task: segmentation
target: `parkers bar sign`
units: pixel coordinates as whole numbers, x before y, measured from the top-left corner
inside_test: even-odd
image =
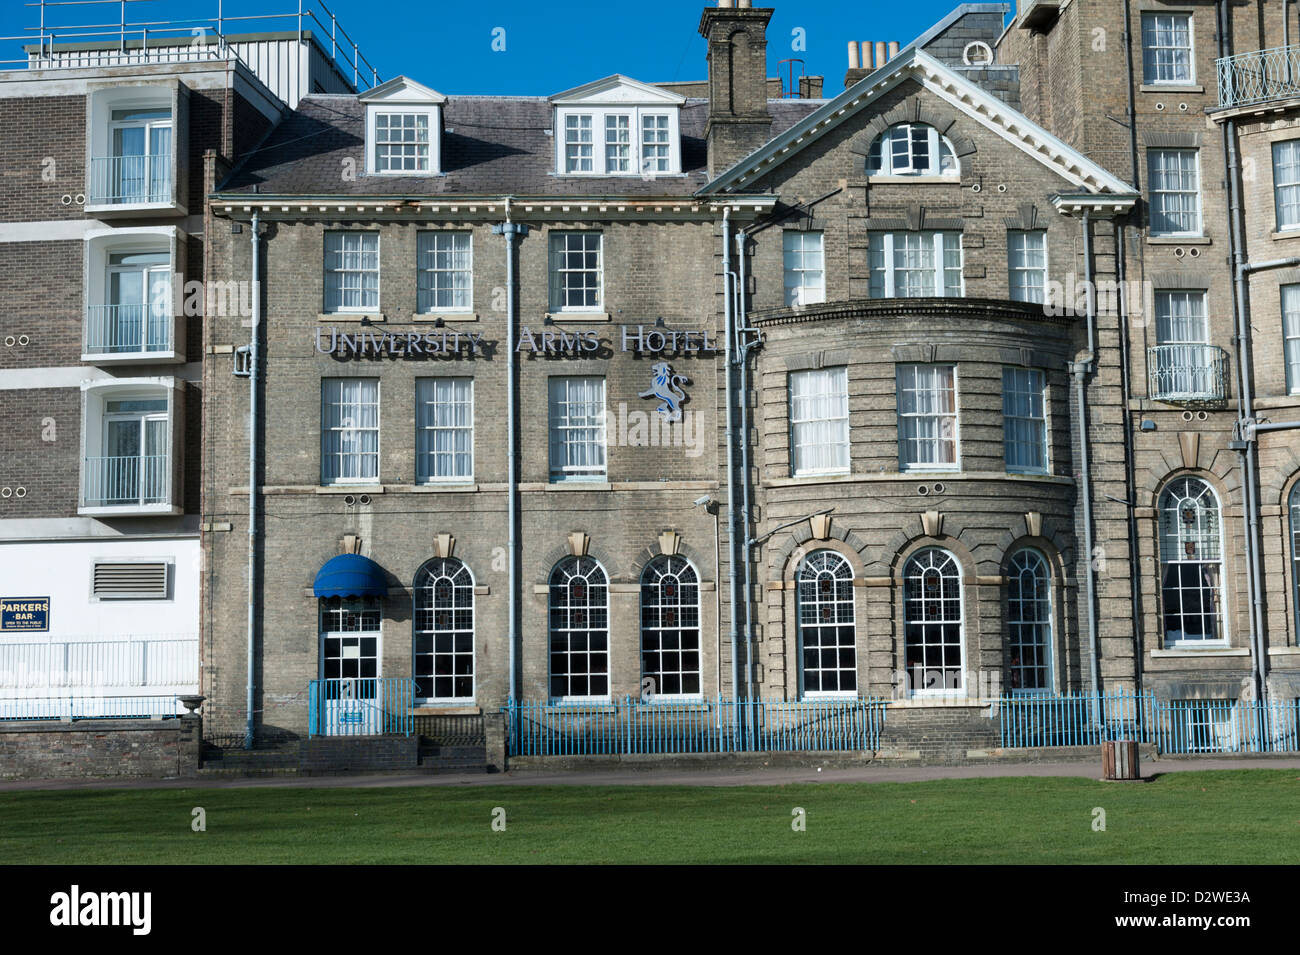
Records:
[[[46,596],[39,597],[12,597],[0,598],[0,632],[48,632],[49,625],[50,598]]]
[[[362,358],[451,358],[470,357],[495,352],[497,342],[484,339],[481,332],[445,330],[429,332],[390,332],[360,331],[349,334],[332,327],[327,330],[317,328],[315,332],[315,350],[341,359]],[[640,325],[623,325],[619,336],[622,351],[655,355],[666,354],[699,355],[715,353],[717,349],[709,329],[682,330]],[[568,332],[550,328],[535,333],[527,326],[522,326],[516,345],[515,352],[559,356],[584,356],[599,351],[604,343],[595,328]]]

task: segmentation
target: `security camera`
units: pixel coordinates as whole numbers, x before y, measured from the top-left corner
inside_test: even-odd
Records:
[[[693,503],[694,506],[700,506],[710,504],[712,499],[707,495],[705,495],[695,500]]]

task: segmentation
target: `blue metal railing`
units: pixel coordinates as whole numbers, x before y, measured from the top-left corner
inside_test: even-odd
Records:
[[[309,737],[334,736],[413,735],[415,684],[411,678],[351,678],[347,679],[323,679],[310,681],[308,691],[308,711]]]
[[[997,703],[1002,748],[1054,747],[1099,745],[1104,740],[1123,739],[1155,744],[1160,753],[1179,754],[1210,753],[1275,753],[1300,751],[1300,700],[1157,700],[1153,694],[1116,693],[1103,695],[1025,696],[1002,697]]]
[[[184,712],[176,696],[84,696],[13,698],[0,700],[0,722],[13,721],[116,719],[148,719],[156,717],[173,718]]]
[[[555,703],[540,701],[509,701],[503,709],[507,717],[509,755],[585,755],[858,750],[878,750],[887,704],[880,699],[837,699],[794,701],[749,701],[729,699],[644,701],[628,698],[621,701],[590,703]]]
[[[1300,97],[1300,46],[1292,45],[1242,53],[1218,59],[1216,65],[1218,84],[1219,106],[1224,108],[1250,105],[1277,100]]]

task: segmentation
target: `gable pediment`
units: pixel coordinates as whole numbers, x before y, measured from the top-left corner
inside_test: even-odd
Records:
[[[575,106],[612,104],[675,107],[685,102],[685,98],[678,94],[621,75],[617,74],[550,96],[550,102],[556,106]]]
[[[446,103],[447,97],[431,88],[403,76],[399,76],[358,95],[358,101],[366,104],[399,103],[417,105],[442,105]]]

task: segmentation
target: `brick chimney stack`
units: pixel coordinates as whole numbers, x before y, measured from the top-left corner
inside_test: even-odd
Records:
[[[699,29],[707,42],[709,97],[709,114],[706,132],[709,176],[718,175],[765,143],[770,137],[772,118],[768,108],[766,69],[766,27],[774,11],[770,8],[752,8],[747,0],[719,0],[719,6],[704,9]]]

